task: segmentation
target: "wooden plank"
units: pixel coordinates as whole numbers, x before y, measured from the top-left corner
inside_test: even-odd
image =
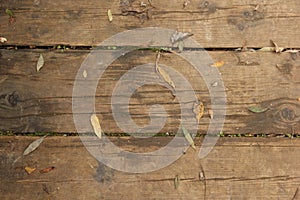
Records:
[[[28,144],[36,139],[32,137],[1,137],[0,143],[1,149],[0,154],[1,158],[0,173],[1,180],[0,185],[0,199],[114,199],[238,199],[294,199],[300,199],[298,194],[300,177],[299,167],[299,159],[300,141],[296,139],[266,139],[256,138],[246,139],[222,138],[206,158],[199,160],[197,156],[201,141],[197,140],[197,151],[190,149],[175,162],[169,166],[154,172],[142,174],[132,174],[116,171],[100,163],[89,154],[78,137],[48,137],[37,150],[13,164],[14,160],[21,154]],[[166,144],[169,138],[161,137],[148,140],[127,138],[109,138],[117,145],[125,150],[134,152],[141,151],[152,151]],[[35,172],[28,176],[24,170],[25,166],[37,168]],[[42,174],[38,171],[54,165],[55,169],[48,173]],[[180,179],[178,189],[174,189],[174,181],[177,174]],[[199,181],[199,172],[204,172],[205,181]]]
[[[243,46],[246,42],[249,47],[260,47],[273,45],[269,40],[273,40],[283,47],[300,48],[300,41],[299,37],[300,32],[299,25],[299,18],[300,6],[298,0],[288,0],[284,2],[276,0],[263,2],[259,0],[244,0],[246,1],[232,0],[222,1],[214,0],[206,1],[202,0],[190,1],[189,5],[183,8],[183,0],[163,1],[155,0],[151,0],[151,4],[147,1],[143,1],[145,5],[141,5],[142,1],[117,0],[109,1],[92,0],[85,2],[78,0],[53,1],[29,0],[19,1],[9,0],[0,0],[0,7],[1,12],[0,21],[1,36],[8,39],[7,45],[39,45],[39,46],[64,44],[65,45],[79,45],[84,46],[96,45],[108,38],[120,32],[137,28],[146,27],[159,27],[177,30],[183,32],[190,32],[194,34],[194,38],[205,48],[234,48]],[[9,20],[9,16],[5,14],[5,9],[10,9],[14,14],[15,20]],[[113,14],[113,21],[109,22],[107,12],[110,8]]]
[[[299,134],[300,130],[299,120],[300,102],[296,99],[300,98],[299,87],[299,58],[296,54],[284,53],[280,54],[261,52],[208,52],[214,61],[222,61],[226,62],[219,70],[226,88],[227,102],[226,101],[227,111],[224,132],[230,134],[260,133],[267,134]],[[76,132],[74,125],[72,111],[72,98],[73,86],[77,71],[89,52],[85,51],[68,51],[64,52],[41,50],[31,51],[23,50],[15,51],[1,50],[0,60],[1,64],[0,71],[1,83],[0,130],[18,132]],[[127,72],[137,66],[147,63],[155,63],[156,53],[151,51],[135,51],[121,57],[108,67],[97,86],[96,101],[96,111],[103,126],[103,130],[108,133],[121,133],[112,114],[111,103],[111,96],[118,80]],[[179,103],[174,97],[169,89],[158,85],[147,85],[137,90],[131,98],[129,106],[133,120],[140,125],[146,125],[150,122],[149,113],[150,107],[155,104],[162,104],[169,116],[164,127],[160,132],[177,132],[181,114]],[[204,81],[188,62],[177,56],[169,53],[165,53],[161,55],[160,63],[171,67],[176,70],[189,81],[193,88],[199,101],[203,102],[205,107],[204,117],[200,121],[199,133],[205,133],[210,122],[208,111],[211,105],[210,95]],[[138,74],[142,80],[151,74],[158,77],[158,83],[165,83],[162,79],[157,76],[153,65],[153,71],[150,67],[150,72],[142,71]],[[40,53],[44,54],[45,64],[40,72],[36,72],[36,64]],[[269,109],[264,113],[257,114],[249,112],[248,108],[254,106],[261,106]],[[194,103],[186,99],[182,101],[192,110]],[[90,112],[77,113],[89,117]],[[156,116],[161,116],[161,112],[157,112]],[[177,94],[186,92],[184,89]]]

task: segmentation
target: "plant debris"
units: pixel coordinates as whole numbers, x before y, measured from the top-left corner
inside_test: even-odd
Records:
[[[155,7],[152,5],[151,0],[148,0],[148,3],[132,0],[120,0],[120,4],[122,15],[126,15],[124,16],[130,15],[134,16],[138,18],[143,22],[147,19],[148,21],[152,16],[152,11]]]
[[[208,112],[210,119],[214,119],[214,113],[212,109],[209,109]]]
[[[161,56],[160,52],[158,52],[157,57],[155,63],[156,72],[170,85],[173,89],[175,89],[175,85],[174,83],[166,71],[160,67],[158,63],[159,63],[160,56]]]
[[[176,31],[176,32],[172,34],[170,39],[172,44],[174,44],[180,41],[182,41],[194,35],[190,33],[185,33]]]
[[[203,103],[201,102],[199,103],[195,103],[193,109],[193,111],[196,116],[197,122],[199,123],[201,118],[203,117],[205,108]]]
[[[0,42],[3,43],[7,42],[7,39],[3,37],[0,37]]]
[[[41,174],[48,173],[55,169],[55,168],[56,167],[52,166],[41,170],[40,171]]]
[[[190,3],[190,1],[189,0],[185,0],[183,4],[183,8],[186,8]]]
[[[28,175],[29,175],[35,171],[36,169],[37,168],[25,167],[24,169]]]
[[[249,108],[248,109],[248,110],[254,113],[262,113],[266,112],[269,108],[265,108],[260,106],[254,106]]]
[[[44,59],[42,54],[40,54],[40,56],[38,60],[36,68],[37,70],[38,73],[44,65]]]
[[[102,131],[100,123],[98,118],[96,114],[94,114],[92,115],[90,120],[94,131],[97,137],[100,139],[102,138]]]
[[[37,149],[48,135],[48,134],[38,139],[33,142],[27,147],[23,153],[23,156],[25,156],[31,153]]]
[[[180,179],[178,175],[176,175],[174,181],[174,185],[175,189],[178,189],[180,181]]]
[[[111,22],[113,21],[113,16],[111,11],[110,8],[107,12],[108,18],[110,23]]]
[[[88,75],[86,70],[84,70],[83,73],[83,77],[86,78],[87,78]]]
[[[187,129],[183,126],[181,127],[185,137],[188,142],[192,148],[196,150],[196,149],[193,139]]]
[[[9,17],[9,23],[11,24],[15,22],[16,20],[15,21],[15,16],[12,10],[8,9],[6,9],[5,12]]]
[[[274,44],[275,48],[275,52],[278,53],[282,53],[280,52],[284,51],[284,48],[278,46],[277,42],[276,44],[273,40],[270,41]]]
[[[224,66],[225,62],[223,61],[217,61],[219,62],[215,62],[215,63],[210,66],[212,67],[220,67]]]

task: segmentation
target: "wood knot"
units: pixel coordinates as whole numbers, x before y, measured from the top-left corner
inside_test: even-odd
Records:
[[[294,120],[295,118],[295,111],[293,109],[286,107],[282,109],[281,112],[281,117],[283,121],[290,122]]]
[[[19,96],[16,91],[13,92],[8,94],[4,94],[0,96],[0,104],[2,104],[4,106],[11,107],[15,107],[17,104],[19,100]]]

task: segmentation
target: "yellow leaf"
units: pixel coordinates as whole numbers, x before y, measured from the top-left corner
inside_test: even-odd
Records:
[[[203,117],[204,111],[204,105],[201,101],[200,103],[195,103],[194,106],[193,111],[196,116],[196,118],[199,124],[201,118]]]
[[[175,189],[178,189],[180,181],[178,174],[177,176],[176,174],[174,181],[174,185]]]
[[[221,67],[226,63],[223,61],[218,61],[220,62],[216,62],[212,65],[210,66],[213,67]]]
[[[186,128],[182,126],[182,128],[184,135],[186,139],[189,143],[192,148],[195,149],[196,149],[194,142],[192,137]]]
[[[108,10],[107,13],[109,21],[112,22],[113,20],[113,16],[111,10]]]
[[[26,173],[30,175],[32,173],[37,169],[35,168],[27,167],[23,168],[25,169]]]
[[[96,114],[93,114],[91,117],[91,123],[94,131],[98,138],[101,139],[102,135],[102,131],[99,120]]]

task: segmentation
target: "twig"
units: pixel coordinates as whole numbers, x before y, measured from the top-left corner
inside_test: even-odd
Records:
[[[297,188],[297,189],[292,199],[292,200],[296,200],[296,198],[298,195],[299,188]]]

